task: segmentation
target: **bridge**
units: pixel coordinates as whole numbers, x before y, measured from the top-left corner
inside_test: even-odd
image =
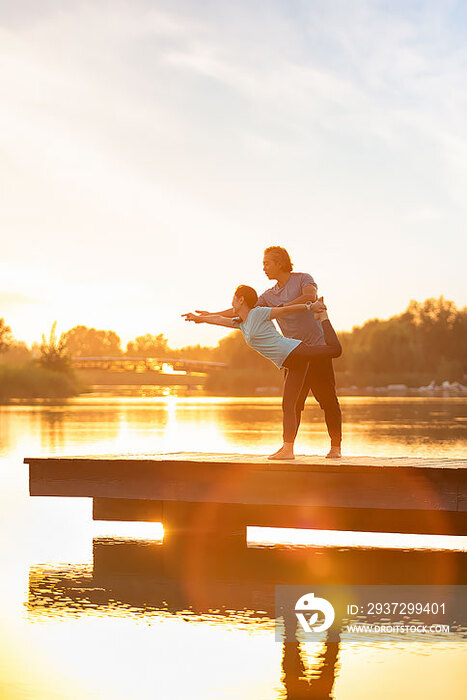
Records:
[[[78,378],[84,383],[90,385],[136,386],[149,385],[163,385],[200,386],[204,384],[208,375],[227,367],[224,363],[187,359],[183,358],[131,357],[125,356],[93,356],[89,357],[72,357],[72,366]]]

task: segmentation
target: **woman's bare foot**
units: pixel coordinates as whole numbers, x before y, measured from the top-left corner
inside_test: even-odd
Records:
[[[276,452],[269,456],[268,459],[272,460],[276,460],[293,459],[295,458],[293,450],[293,443],[284,443],[282,447]]]
[[[342,456],[340,447],[336,446],[331,446],[331,448],[329,452],[326,456],[326,458],[331,458],[329,459],[337,458],[341,458]]]

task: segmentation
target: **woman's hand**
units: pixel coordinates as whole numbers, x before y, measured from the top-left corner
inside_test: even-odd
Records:
[[[183,317],[185,317],[185,321],[191,321],[197,323],[201,323],[205,322],[203,316],[195,314],[196,313],[185,313],[187,314],[182,314]]]
[[[210,314],[205,316],[195,313],[187,313],[182,315],[186,321],[191,321],[198,324],[203,323],[238,329],[239,327],[238,323],[234,323],[234,321],[232,318],[228,318],[218,314]]]
[[[325,304],[324,305],[323,297],[320,297],[319,299],[311,304],[310,310],[311,310],[316,314],[314,315],[319,314],[325,312],[327,308]]]

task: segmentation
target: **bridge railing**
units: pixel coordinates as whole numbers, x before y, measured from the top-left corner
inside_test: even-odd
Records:
[[[166,371],[173,373],[203,373],[203,374],[225,368],[227,365],[223,363],[194,360],[182,358],[172,358],[113,356],[91,356],[87,357],[73,357],[72,362],[73,368],[77,370],[102,370],[116,372],[156,372],[160,373]]]

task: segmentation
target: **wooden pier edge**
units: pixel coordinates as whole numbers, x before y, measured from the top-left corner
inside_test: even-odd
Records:
[[[216,503],[184,503],[181,511],[176,512],[173,506],[178,502],[104,498],[93,498],[93,520],[106,521],[159,522],[167,526],[175,523],[178,529],[182,528],[189,530],[195,527],[199,530],[203,522],[205,530],[211,533],[219,532],[227,521],[235,521],[241,526],[331,530],[358,531],[364,532],[420,534],[458,536],[467,534],[467,513],[436,511],[386,510],[366,508],[336,508],[320,507],[298,508],[287,506],[258,506]]]
[[[93,499],[93,519],[100,520],[143,521],[162,522],[170,531],[218,534],[254,526],[285,527],[378,532],[451,535],[467,535],[467,460],[392,458],[349,458],[332,462],[319,457],[300,458],[294,462],[271,462],[257,456],[174,453],[161,455],[129,457],[124,456],[25,458],[30,474],[30,494],[37,496],[89,497]]]

